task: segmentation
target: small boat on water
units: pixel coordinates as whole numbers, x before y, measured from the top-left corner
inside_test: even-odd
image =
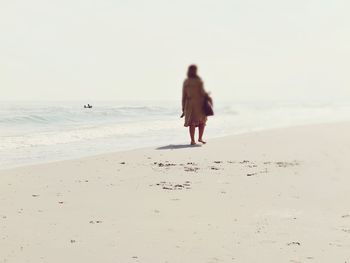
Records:
[[[83,108],[92,108],[92,105],[88,104],[83,106],[85,107]]]

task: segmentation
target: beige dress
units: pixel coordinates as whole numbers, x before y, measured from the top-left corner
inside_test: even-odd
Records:
[[[201,124],[205,124],[207,120],[206,116],[203,109],[204,100],[206,95],[206,93],[203,87],[203,81],[199,78],[187,78],[184,82],[183,86],[182,99],[182,107],[185,115],[185,119],[184,126],[187,127],[193,125],[198,126]]]

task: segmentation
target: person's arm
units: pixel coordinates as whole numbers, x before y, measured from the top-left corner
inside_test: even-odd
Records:
[[[203,97],[207,99],[210,103],[211,104],[213,104],[212,98],[210,97],[209,93],[205,91],[203,82],[201,81],[200,89],[201,89],[200,91]]]
[[[184,112],[184,110],[186,99],[186,93],[185,89],[186,85],[186,81],[185,80],[183,84],[182,95],[182,112]]]
[[[200,92],[203,97],[209,96],[207,95],[209,94],[205,91],[203,82],[204,81],[200,80]]]

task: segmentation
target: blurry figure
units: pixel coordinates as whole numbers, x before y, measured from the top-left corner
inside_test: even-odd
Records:
[[[182,113],[181,117],[185,117],[184,122],[184,127],[189,127],[189,131],[191,140],[191,145],[196,145],[195,136],[195,128],[198,127],[199,129],[198,141],[204,144],[206,143],[203,139],[204,130],[207,120],[207,116],[204,108],[204,104],[208,96],[204,89],[202,80],[197,74],[197,65],[190,65],[187,73],[187,77],[183,84],[182,99]]]
[[[88,104],[83,106],[85,107],[83,108],[92,108],[92,105]]]

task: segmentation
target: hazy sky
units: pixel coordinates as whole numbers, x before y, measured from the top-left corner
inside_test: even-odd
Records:
[[[215,99],[350,99],[350,0],[344,0],[190,0],[46,0],[0,0],[0,100],[59,100],[180,99],[181,87],[189,63],[196,63],[207,90],[211,91]]]

